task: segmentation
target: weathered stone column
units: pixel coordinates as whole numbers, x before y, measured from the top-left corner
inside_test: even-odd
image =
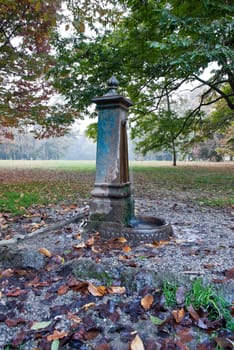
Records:
[[[116,90],[118,86],[118,82],[113,76],[108,82],[109,91],[103,97],[95,97],[92,101],[97,104],[98,116],[98,129],[97,144],[96,167],[96,176],[90,207],[90,219],[91,223],[95,228],[105,230],[110,230],[114,231],[119,230],[124,226],[128,226],[133,213],[133,201],[131,197],[131,185],[129,180],[128,147],[126,126],[128,109],[133,103],[121,95],[120,96]]]

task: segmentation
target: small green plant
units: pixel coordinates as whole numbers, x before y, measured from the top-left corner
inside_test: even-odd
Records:
[[[210,320],[214,320],[222,318],[226,319],[226,328],[234,331],[234,322],[230,312],[230,305],[222,296],[218,295],[214,288],[211,286],[204,285],[200,277],[193,282],[191,286],[187,291],[185,295],[185,308],[191,305],[197,310],[202,307],[208,311]],[[171,307],[176,306],[176,292],[178,287],[178,283],[164,282],[163,289],[162,291],[166,301],[166,304]]]
[[[166,304],[171,307],[176,305],[176,291],[178,287],[178,284],[176,282],[174,283],[167,281],[166,280],[163,284],[163,289],[162,289],[164,297],[165,297]]]

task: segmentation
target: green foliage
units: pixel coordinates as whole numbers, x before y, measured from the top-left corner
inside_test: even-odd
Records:
[[[202,307],[208,311],[210,320],[214,320],[224,318],[227,322],[227,326],[230,330],[234,330],[234,324],[233,319],[230,312],[230,304],[221,296],[217,294],[217,293],[211,285],[204,285],[201,278],[197,278],[199,279],[194,280],[191,286],[186,290],[185,301],[185,307],[187,308],[191,305],[197,310]],[[162,290],[167,305],[173,307],[177,305],[176,298],[176,292],[179,284],[165,281]]]
[[[89,115],[93,114],[87,109],[93,96],[104,94],[105,88],[105,82],[113,73],[118,79],[123,92],[133,101],[134,105],[131,110],[130,120],[133,130],[133,135],[141,138],[143,143],[138,146],[144,152],[156,147],[167,148],[168,136],[164,131],[169,126],[165,124],[165,114],[160,113],[163,109],[163,100],[167,95],[171,96],[187,83],[195,83],[201,87],[200,93],[182,116],[173,118],[173,127],[174,135],[181,135],[180,144],[187,143],[187,136],[191,130],[202,135],[202,130],[213,132],[214,128],[225,130],[233,119],[234,73],[233,23],[234,7],[231,1],[221,2],[217,0],[200,0],[191,5],[190,1],[166,0],[154,1],[122,0],[118,2],[113,1],[113,9],[109,9],[105,1],[103,5],[104,13],[102,18],[100,5],[94,0],[79,10],[75,6],[71,7],[75,17],[78,12],[83,22],[95,29],[97,36],[89,35],[85,32],[77,30],[73,38],[62,40],[56,36],[54,43],[57,50],[57,64],[51,72],[55,85],[67,98],[68,103],[77,108],[82,115]],[[227,108],[230,112],[230,119],[224,118],[219,113],[216,124],[210,117],[204,116],[203,107],[213,105],[218,101],[225,101]],[[211,75],[202,75],[208,67]],[[147,133],[150,125],[155,132]],[[159,136],[157,132],[159,125],[162,131]],[[97,21],[102,22],[98,30]]]
[[[96,123],[93,123],[89,124],[85,132],[86,136],[91,139],[95,142],[97,141],[97,132],[98,124]]]
[[[51,45],[50,43],[51,33],[56,27],[59,22],[59,17],[57,12],[60,8],[61,4],[61,0],[50,1],[34,0],[22,0],[13,1],[7,0],[0,3],[0,49],[1,53],[0,64],[0,111],[1,115],[0,128],[0,136],[13,137],[8,128],[17,127],[24,131],[25,126],[30,126],[32,131],[33,127],[36,137],[45,137],[51,135],[59,135],[67,131],[68,127],[73,121],[77,113],[65,104],[57,104],[53,106],[50,102],[52,96],[58,93],[47,78],[47,72],[54,64],[54,59],[51,52]]]
[[[175,306],[176,304],[176,291],[178,287],[177,283],[173,283],[166,281],[164,281],[163,287],[162,289],[163,295],[165,298],[166,304],[169,306]]]

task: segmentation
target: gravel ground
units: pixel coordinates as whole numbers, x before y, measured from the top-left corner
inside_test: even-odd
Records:
[[[163,218],[172,223],[174,235],[169,241],[158,244],[136,244],[127,242],[123,245],[104,241],[98,236],[84,230],[85,221],[67,224],[63,227],[18,242],[17,246],[12,245],[10,250],[2,247],[0,265],[0,349],[22,349],[26,350],[39,349],[50,349],[49,341],[43,343],[43,336],[49,332],[39,331],[37,336],[30,329],[32,321],[52,320],[52,324],[57,330],[67,332],[74,327],[76,334],[70,344],[59,347],[63,349],[129,350],[139,348],[129,347],[137,333],[142,340],[146,349],[207,349],[198,346],[201,342],[201,336],[198,329],[191,328],[192,336],[186,347],[182,347],[183,340],[177,331],[176,339],[172,344],[171,331],[162,335],[150,319],[148,314],[138,310],[139,301],[145,293],[157,294],[157,289],[165,279],[175,281],[184,286],[197,277],[201,277],[206,282],[213,283],[215,288],[223,293],[229,302],[233,302],[234,290],[233,270],[234,252],[234,221],[232,209],[214,209],[184,202],[137,198],[135,202],[136,212],[142,215],[155,215]],[[127,288],[124,294],[109,294],[99,297],[86,292],[77,291],[69,280],[72,276],[96,285],[111,283]],[[52,254],[52,259],[37,252],[40,247],[46,247]],[[65,293],[58,293],[58,289],[67,282],[71,288]],[[10,292],[17,289],[25,292],[12,297]],[[79,316],[86,328],[82,328],[74,315]],[[21,337],[24,341],[24,345],[19,347]],[[16,323],[10,321],[19,319]]]

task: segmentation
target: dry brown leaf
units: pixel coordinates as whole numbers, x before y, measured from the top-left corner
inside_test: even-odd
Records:
[[[77,208],[77,204],[72,204],[68,207],[71,209],[76,209]]]
[[[115,240],[115,242],[122,243],[126,243],[127,241],[128,240],[124,237],[117,237]]]
[[[47,249],[43,247],[41,248],[39,248],[38,251],[45,256],[49,258],[52,257],[52,253]]]
[[[103,251],[99,248],[94,246],[91,247],[92,252],[97,253],[99,253]]]
[[[174,318],[177,323],[179,323],[183,320],[185,315],[185,311],[184,308],[182,308],[178,310],[173,310],[172,313]]]
[[[76,315],[71,313],[72,312],[68,312],[67,315],[68,319],[69,319],[76,323],[81,323],[82,321],[82,319]]]
[[[103,286],[99,286],[97,287],[95,286],[91,283],[89,283],[88,289],[90,293],[94,296],[101,296],[105,295],[107,291],[107,287]]]
[[[196,321],[198,321],[200,317],[199,316],[197,312],[195,310],[192,305],[189,305],[187,308],[188,311],[191,317]]]
[[[127,253],[131,251],[132,249],[128,246],[124,246],[123,249],[124,252]]]
[[[14,270],[10,268],[8,269],[2,270],[0,273],[0,277],[9,277],[13,276],[14,272]]]
[[[154,297],[150,294],[147,294],[146,296],[141,299],[141,306],[146,310],[150,309],[154,301]]]
[[[95,306],[96,304],[92,302],[90,303],[86,303],[88,304],[83,305],[81,309],[86,310],[90,308],[91,307]]]
[[[21,289],[17,287],[16,289],[11,290],[6,293],[6,296],[9,297],[19,297],[17,296],[23,295],[27,293],[27,291],[23,289]]]
[[[47,340],[50,341],[61,339],[65,337],[66,335],[67,337],[68,332],[62,331],[54,330],[54,333],[50,335],[47,336]]]
[[[143,343],[141,339],[138,334],[137,334],[132,341],[130,345],[130,350],[145,350]]]
[[[124,255],[119,255],[118,258],[119,261],[123,261],[131,259],[128,257],[130,256]]]
[[[69,289],[70,288],[66,285],[63,285],[59,287],[57,291],[57,292],[59,295],[63,295],[67,293]]]
[[[72,248],[79,249],[87,247],[85,246],[87,245],[83,242],[80,243],[72,246],[74,247]]]
[[[107,290],[109,294],[124,294],[126,292],[126,288],[125,287],[117,286],[110,286],[112,287],[108,287]]]
[[[169,243],[169,241],[165,241],[161,240],[159,241],[153,241],[153,245],[157,247],[159,247],[165,245]]]
[[[87,245],[85,246],[92,246],[93,245],[95,241],[94,237],[91,237],[91,238],[87,240],[85,244]]]

